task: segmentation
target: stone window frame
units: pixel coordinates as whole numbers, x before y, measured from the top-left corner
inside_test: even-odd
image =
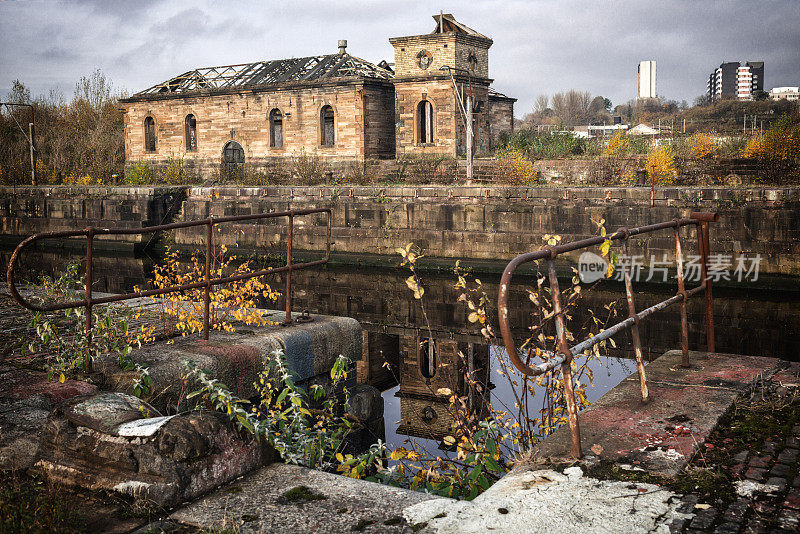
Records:
[[[338,135],[338,113],[336,107],[329,103],[325,103],[319,108],[318,117],[318,125],[319,133],[318,138],[320,148],[336,148],[336,146]],[[331,144],[325,144],[324,131],[324,118],[323,113],[326,108],[330,108],[333,113],[333,139]]]
[[[186,152],[198,152],[197,121],[197,115],[192,112],[189,113],[187,113],[184,119],[184,138],[185,148]],[[194,134],[194,145],[192,148],[190,133],[191,135],[190,127],[189,123],[190,117],[195,121],[194,128],[193,126]]]
[[[426,95],[418,101],[414,107],[414,143],[418,146],[434,146],[438,137],[436,122],[437,109],[433,101]],[[421,142],[421,136],[422,127],[421,120],[421,106],[427,102],[430,106],[430,111],[431,139]]]
[[[142,124],[144,136],[144,151],[148,153],[156,153],[158,148],[157,137],[157,132],[156,121],[153,114],[148,114],[144,119]],[[152,124],[151,132],[148,132],[148,119]],[[152,137],[152,143],[149,142],[151,135]]]
[[[277,106],[270,110],[267,116],[268,127],[269,145],[270,149],[283,149],[285,145],[285,120],[286,114]],[[280,115],[281,125],[281,140],[278,146],[275,141],[273,120],[276,112]]]

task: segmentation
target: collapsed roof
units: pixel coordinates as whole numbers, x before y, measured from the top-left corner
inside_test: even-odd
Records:
[[[437,24],[436,28],[431,32],[432,34],[453,32],[491,40],[488,37],[478,32],[455,20],[454,16],[451,14],[441,14],[439,15],[432,15]]]
[[[355,77],[390,79],[394,76],[392,70],[382,62],[380,66],[345,53],[299,58],[294,58],[224,66],[200,68],[188,72],[139,92],[133,96],[145,95],[187,93],[195,91],[273,85],[294,82],[319,81]]]

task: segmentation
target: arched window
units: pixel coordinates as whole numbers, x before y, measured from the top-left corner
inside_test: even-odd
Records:
[[[431,103],[426,100],[422,100],[417,107],[418,144],[426,144],[433,143],[434,139],[434,127],[433,108]]]
[[[154,120],[151,116],[147,116],[144,121],[144,145],[145,151],[152,152],[156,152],[156,137],[155,124]]]
[[[280,110],[276,108],[271,111],[269,115],[270,133],[270,147],[280,148],[283,147],[283,116]]]
[[[430,338],[426,338],[420,343],[418,357],[420,369],[422,376],[429,379],[434,377],[436,373],[438,356],[435,341]]]
[[[332,147],[335,145],[335,131],[334,112],[332,106],[326,105],[321,110],[320,116],[321,138],[321,146]]]
[[[222,171],[226,179],[234,179],[242,176],[244,171],[245,155],[242,147],[237,141],[228,141],[224,147],[223,152],[223,160]]]
[[[186,151],[197,151],[197,136],[196,119],[193,114],[188,114],[185,119],[185,135]]]

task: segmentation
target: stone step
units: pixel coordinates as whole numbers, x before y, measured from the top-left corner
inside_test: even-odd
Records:
[[[355,479],[293,465],[275,463],[258,470],[173,513],[170,518],[180,523],[212,531],[228,529],[242,534],[260,532],[297,532],[338,533],[359,531],[374,532],[411,532],[409,525],[403,517],[403,510],[410,506],[433,499],[448,502],[453,500],[437,498],[432,495]],[[299,498],[303,491],[296,488],[306,488],[311,491],[305,495],[311,499]]]

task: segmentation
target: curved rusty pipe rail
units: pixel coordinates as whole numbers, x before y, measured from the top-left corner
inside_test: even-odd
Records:
[[[181,222],[135,229],[105,228],[89,227],[83,230],[64,231],[39,233],[28,237],[17,246],[10,259],[7,272],[7,283],[11,295],[21,306],[34,311],[54,311],[85,306],[90,311],[92,306],[136,298],[153,296],[200,288],[205,288],[276,273],[303,269],[326,263],[330,259],[332,210],[328,208],[311,208],[305,209],[215,218],[211,217],[195,221]],[[225,223],[285,217],[289,217],[289,243],[291,243],[294,217],[314,213],[327,213],[327,236],[325,257],[314,261],[299,263],[291,263],[291,244],[287,250],[287,262],[284,266],[231,276],[211,279],[206,272],[206,280],[183,285],[98,298],[91,298],[92,244],[95,235],[133,235],[200,226],[207,226],[209,236],[214,225]],[[39,240],[66,238],[72,237],[87,237],[86,293],[84,299],[46,305],[38,305],[30,302],[20,295],[15,282],[15,269],[22,251]],[[287,323],[291,322],[290,281],[287,275]],[[91,332],[91,313],[87,313],[87,329]],[[207,236],[207,250],[211,249],[211,242]],[[203,336],[207,339],[208,332],[207,327]]]
[[[532,367],[521,360],[516,347],[508,320],[508,309],[509,291],[513,274],[518,267],[529,262],[545,259],[554,259],[560,254],[602,244],[607,239],[614,241],[627,239],[628,237],[670,228],[679,228],[685,226],[707,224],[718,220],[718,213],[692,212],[689,217],[630,229],[623,228],[605,237],[599,236],[555,246],[547,246],[540,250],[519,255],[511,260],[504,270],[502,275],[498,297],[498,317],[500,329],[506,351],[515,367],[526,375],[541,375],[551,370],[597,343],[631,326],[639,320],[674,303],[683,300],[707,287],[705,280],[701,286],[677,295],[665,301],[640,312],[605,331],[571,348],[568,354],[560,352],[546,362]],[[708,349],[713,352],[713,347]]]

